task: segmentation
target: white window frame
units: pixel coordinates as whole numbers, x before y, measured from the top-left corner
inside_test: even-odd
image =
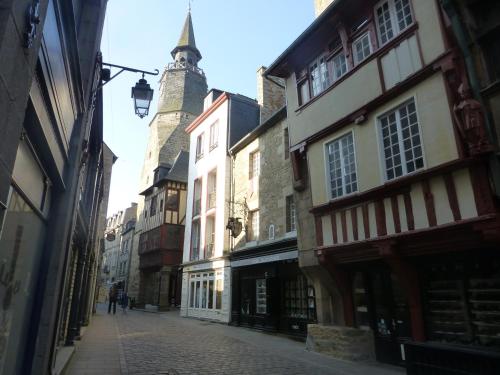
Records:
[[[406,1],[404,0],[383,0],[374,5],[374,15],[376,22],[377,37],[381,46],[382,46],[388,43],[392,40],[398,35],[416,22],[412,6],[411,0],[408,0],[410,9],[410,13],[412,20],[411,24],[407,25],[401,29],[399,25],[396,9],[396,1]],[[383,42],[380,32],[380,25],[377,13],[377,10],[386,3],[388,3],[391,24],[392,32],[392,37]]]
[[[188,308],[192,310],[201,310],[206,311],[221,310],[222,306],[222,294],[221,297],[221,308],[217,309],[217,284],[223,286],[223,281],[222,272],[216,272],[214,269],[199,273],[192,273],[189,275],[188,302]],[[202,291],[204,282],[207,282],[207,287],[205,299],[206,303],[206,307],[202,307],[203,301]],[[214,282],[213,283],[212,308],[209,307],[210,281]],[[199,289],[195,287],[197,282],[201,283]],[[196,301],[198,301],[198,306],[196,306]]]
[[[335,200],[343,198],[350,195],[354,194],[359,191],[359,179],[357,163],[356,148],[354,132],[355,131],[351,130],[340,135],[325,142],[323,145],[325,161],[325,175],[327,183],[326,184],[327,190],[328,188],[327,194],[330,200]],[[356,189],[355,189],[349,193],[345,192],[345,172],[344,159],[341,154],[341,161],[340,159],[341,164],[342,182],[342,194],[334,197],[332,193],[330,164],[328,147],[331,143],[336,142],[341,142],[342,138],[350,136],[348,135],[352,136],[353,142],[354,167],[356,175]]]
[[[310,83],[311,87],[310,92],[312,97],[316,97],[324,91],[330,86],[330,73],[328,67],[328,62],[325,55],[320,55],[314,60],[310,63],[308,68],[309,70]],[[316,81],[313,76],[313,66],[317,67],[318,74],[318,78]],[[319,85],[315,92],[315,82]]]
[[[210,126],[209,135],[209,149],[210,151],[217,147],[218,145],[218,131],[219,125],[218,127],[219,121],[217,120]]]
[[[196,156],[195,154],[196,161],[204,157],[204,132],[198,135],[196,139]]]
[[[310,79],[309,77],[307,78],[302,78],[297,84],[297,91],[299,106],[303,105],[310,101],[311,100],[310,83]]]
[[[249,240],[252,241],[257,241],[259,240],[260,228],[260,214],[259,210],[254,210],[249,212],[250,216],[249,220],[250,228],[250,236]],[[258,225],[255,225],[255,221],[256,223]]]
[[[346,53],[343,49],[336,54],[332,57],[331,62],[331,68],[332,72],[331,74],[333,82],[337,81],[340,79],[349,72],[349,64],[347,58]],[[338,76],[337,75],[337,71],[336,67],[338,63],[341,63],[341,61],[337,61],[342,55],[345,65],[345,71]]]
[[[352,51],[354,59],[354,64],[357,65],[359,64],[365,60],[373,53],[373,49],[370,36],[370,32],[366,31],[352,43]],[[361,59],[359,61],[358,57],[356,47],[358,43],[362,43],[363,38],[368,38],[369,53]]]
[[[250,160],[249,172],[251,172],[249,178],[251,180],[259,177],[260,175],[260,171],[261,157],[259,149],[254,151],[250,153],[249,162]]]
[[[376,115],[375,119],[377,130],[379,149],[379,156],[382,174],[382,181],[384,182],[396,180],[403,177],[426,169],[426,163],[423,133],[418,112],[417,96],[410,96],[404,100],[398,105],[385,112]],[[423,162],[423,166],[411,172],[407,171],[405,151],[403,143],[403,139],[400,118],[399,109],[408,105],[412,100],[415,106],[415,114],[417,118],[418,134],[420,138],[420,144]],[[387,116],[393,112],[396,112],[396,122],[399,148],[400,152],[402,169],[403,173],[399,176],[395,176],[389,179],[387,175],[386,158],[383,141],[384,139],[382,129],[381,118]]]

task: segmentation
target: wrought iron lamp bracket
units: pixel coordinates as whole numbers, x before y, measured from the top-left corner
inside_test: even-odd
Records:
[[[137,73],[142,73],[143,77],[147,74],[147,75],[151,75],[155,76],[159,75],[159,70],[155,68],[154,72],[151,72],[134,68],[113,64],[103,62],[101,65],[104,66],[112,67],[121,69],[107,80],[103,83],[98,86],[98,89],[102,88],[105,85],[122,73],[122,72],[127,71]]]

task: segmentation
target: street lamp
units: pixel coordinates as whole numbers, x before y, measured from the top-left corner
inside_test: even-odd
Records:
[[[144,72],[142,77],[131,90],[131,96],[134,100],[135,113],[142,119],[144,117],[148,115],[149,111],[150,104],[153,97],[153,90],[144,78]]]
[[[131,96],[134,100],[134,104],[135,112],[141,119],[148,115],[150,104],[152,100],[154,91],[144,78],[145,74],[158,76],[160,70],[156,69],[154,72],[150,72],[138,69],[102,62],[102,65],[112,67],[120,68],[121,70],[117,73],[111,76],[109,67],[101,69],[101,78],[103,82],[99,87],[100,89],[106,84],[124,71],[128,71],[138,73],[142,73],[142,77],[131,90]]]

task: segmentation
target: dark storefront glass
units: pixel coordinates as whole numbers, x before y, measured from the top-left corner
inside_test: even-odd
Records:
[[[440,342],[488,347],[496,350],[500,350],[500,260],[496,257],[491,259],[472,259],[445,263],[428,266],[425,275],[425,285],[424,290],[426,327],[429,339]]]
[[[20,373],[32,311],[34,296],[46,232],[45,217],[49,210],[50,184],[26,140],[21,140],[18,150],[13,175],[13,180],[16,185],[11,188],[7,212],[0,234],[0,373],[7,375]]]

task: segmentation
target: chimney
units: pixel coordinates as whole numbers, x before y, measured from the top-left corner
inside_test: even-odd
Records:
[[[261,124],[268,120],[271,116],[285,105],[285,83],[283,79],[272,76],[264,77],[264,73],[267,68],[263,66],[257,70],[257,100],[260,107],[260,122]]]

